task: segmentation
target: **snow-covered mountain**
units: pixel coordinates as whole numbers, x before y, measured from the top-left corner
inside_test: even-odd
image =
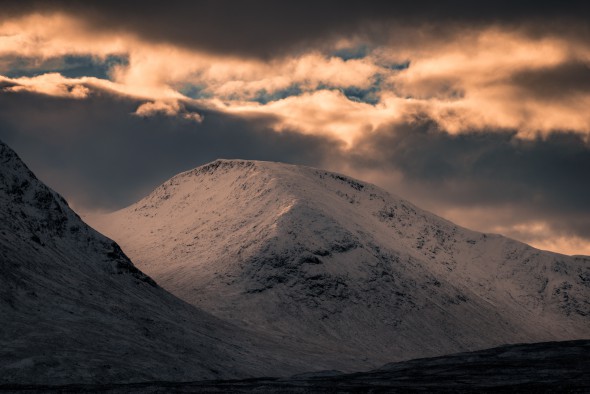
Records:
[[[173,294],[216,315],[265,333],[275,333],[328,346],[373,364],[484,348],[509,343],[590,338],[590,258],[568,256],[542,251],[505,237],[467,230],[421,209],[373,185],[333,173],[306,167],[255,161],[219,160],[173,177],[136,204],[114,213],[87,217],[92,225],[119,243],[135,264]]]
[[[313,369],[326,369],[338,364],[346,369],[359,364],[324,349],[257,334],[237,327],[199,310],[170,294],[137,269],[114,242],[87,226],[68,206],[63,198],[40,182],[9,147],[0,142],[0,383],[41,384],[92,383],[156,380],[189,380],[280,375],[288,375]]]

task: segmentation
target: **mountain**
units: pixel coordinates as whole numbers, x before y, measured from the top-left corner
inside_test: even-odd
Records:
[[[38,384],[107,383],[154,380],[188,380],[284,375],[315,369],[324,369],[338,363],[345,368],[353,362],[340,354],[332,355],[322,348],[271,336],[262,336],[220,320],[180,300],[163,289],[133,265],[116,243],[87,226],[69,207],[63,198],[40,182],[11,149],[0,143],[0,383]]]
[[[542,251],[499,235],[478,233],[455,225],[373,185],[320,169],[258,161],[219,160],[173,177],[136,204],[114,213],[87,217],[95,227],[117,241],[138,267],[176,296],[215,315],[268,335],[273,333],[322,345],[374,364],[479,349],[510,343],[590,338],[590,258],[568,256]]]

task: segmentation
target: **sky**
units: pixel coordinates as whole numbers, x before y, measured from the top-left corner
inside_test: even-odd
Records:
[[[171,176],[219,158],[270,160],[325,168],[368,181],[456,223],[480,231],[500,233],[544,249],[562,253],[590,255],[590,24],[590,3],[570,1],[473,2],[459,1],[224,1],[0,1],[0,139],[16,150],[38,177],[66,197],[72,206],[81,213],[115,210],[135,202]]]

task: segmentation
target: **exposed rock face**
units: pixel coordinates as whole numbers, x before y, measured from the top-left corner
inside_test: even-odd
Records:
[[[175,176],[138,203],[112,214],[88,218],[97,228],[119,242],[135,263],[173,294],[216,315],[264,332],[316,342],[375,363],[485,348],[507,343],[590,338],[590,259],[544,252],[499,235],[479,233],[461,228],[375,186],[337,174],[311,168],[264,162],[220,160]]]

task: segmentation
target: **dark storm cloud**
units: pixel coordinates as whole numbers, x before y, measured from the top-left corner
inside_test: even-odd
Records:
[[[5,1],[3,9],[5,17],[21,15],[35,11],[64,11],[83,19],[99,30],[133,32],[151,41],[168,42],[209,51],[250,56],[272,57],[289,51],[316,45],[335,37],[351,37],[359,35],[376,42],[391,38],[385,33],[397,26],[431,28],[429,39],[444,40],[457,33],[456,28],[489,26],[499,24],[536,35],[566,35],[572,39],[584,41],[588,39],[590,30],[587,21],[590,14],[590,3],[583,1],[496,1],[492,2],[454,1],[447,2],[435,1],[366,1],[304,0],[289,2],[265,0],[239,1],[223,0],[162,2],[158,1],[62,1]],[[405,34],[404,40],[424,40],[425,29],[418,34]]]
[[[526,140],[517,138],[515,131],[482,131],[456,135],[452,135],[440,130],[430,121],[424,120],[383,129],[360,142],[352,161],[361,168],[401,171],[408,190],[414,189],[424,199],[430,198],[440,205],[463,207],[509,207],[515,220],[548,220],[553,228],[562,232],[590,238],[590,183],[588,179],[590,172],[590,145],[582,136],[572,133],[554,133],[545,138]]]
[[[519,72],[513,76],[510,82],[519,87],[528,91],[528,94],[538,98],[553,99],[567,99],[578,93],[590,93],[590,64],[578,61],[574,62],[564,63],[551,68],[531,69]]]
[[[278,161],[320,165],[325,152],[339,144],[322,137],[306,136],[292,132],[277,133],[268,127],[272,119],[262,117],[238,118],[214,112],[199,111],[205,117],[202,123],[168,116],[157,116],[146,118],[129,115],[136,110],[139,102],[96,90],[85,100],[66,99],[28,93],[0,93],[0,138],[14,149],[40,178],[72,201],[76,206],[86,208],[119,208],[134,202],[173,175],[221,157]]]

